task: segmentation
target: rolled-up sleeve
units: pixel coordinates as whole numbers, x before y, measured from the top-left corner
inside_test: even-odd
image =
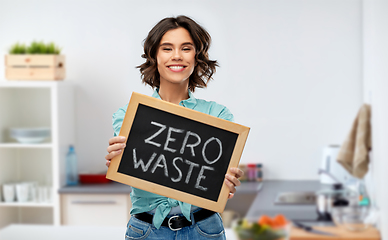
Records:
[[[114,136],[118,136],[120,132],[121,128],[125,115],[126,111],[126,107],[122,107],[124,108],[121,108],[116,112],[113,114],[112,119],[112,124],[114,132]]]
[[[234,117],[233,115],[227,107],[223,107],[221,111],[218,116],[219,118],[233,122],[234,122]]]

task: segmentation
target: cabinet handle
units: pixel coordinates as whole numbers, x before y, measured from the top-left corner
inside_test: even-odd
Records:
[[[70,203],[75,204],[104,204],[108,205],[110,204],[112,205],[118,203],[115,201],[73,201]]]

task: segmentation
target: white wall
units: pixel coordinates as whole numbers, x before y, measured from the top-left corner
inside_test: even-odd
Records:
[[[370,165],[371,175],[374,185],[369,189],[373,189],[372,196],[375,200],[375,204],[380,212],[380,226],[382,238],[384,240],[388,239],[388,194],[387,187],[384,183],[388,182],[388,177],[387,173],[388,165],[388,106],[388,71],[387,67],[388,63],[388,50],[387,46],[388,38],[388,14],[388,2],[377,0],[363,0],[363,74],[365,98],[364,100],[372,105],[372,143],[373,147],[372,152],[373,157]]]
[[[234,114],[237,122],[252,127],[241,162],[264,162],[266,179],[316,179],[323,145],[342,143],[362,102],[361,0],[315,0],[227,1],[223,0],[203,1],[177,1],[77,0],[61,1],[45,0],[0,0],[0,49],[3,55],[14,42],[28,43],[34,40],[54,41],[62,47],[67,59],[67,81],[72,81],[76,87],[76,147],[79,157],[80,171],[106,171],[104,158],[108,140],[112,135],[111,114],[128,102],[132,91],[150,95],[152,91],[141,83],[136,65],[141,65],[142,41],[154,24],[164,17],[183,14],[193,17],[209,31],[213,38],[213,44],[210,54],[211,58],[219,60],[221,66],[207,90],[199,90],[195,96],[221,103],[229,107]],[[4,76],[4,60],[0,57],[0,76]]]

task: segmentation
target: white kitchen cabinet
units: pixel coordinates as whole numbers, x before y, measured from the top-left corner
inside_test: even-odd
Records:
[[[114,226],[121,227],[126,225],[130,217],[129,213],[131,206],[130,194],[61,194],[62,212],[62,224],[65,225],[99,226]]]
[[[7,203],[0,199],[0,228],[13,223],[38,224],[45,224],[60,225],[60,202],[58,189],[65,184],[65,157],[69,145],[74,143],[74,110],[73,88],[70,82],[62,81],[58,82],[30,81],[0,81],[0,184],[20,182],[34,182],[42,186],[47,186],[51,195],[51,202],[29,202],[23,203],[15,202]],[[19,143],[9,137],[9,127],[51,127],[51,137],[42,143],[30,144]]]

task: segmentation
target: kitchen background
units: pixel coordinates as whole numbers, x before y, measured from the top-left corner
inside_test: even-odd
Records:
[[[198,90],[196,97],[216,101],[228,107],[235,116],[236,122],[250,127],[251,130],[241,162],[263,162],[266,178],[279,179],[316,179],[323,146],[330,144],[341,144],[348,132],[359,107],[363,101],[362,82],[361,1],[325,1],[188,1],[97,1],[1,1],[0,46],[4,54],[11,45],[17,41],[28,43],[34,40],[54,41],[62,48],[67,58],[66,81],[72,81],[76,87],[75,99],[76,143],[80,171],[106,171],[104,158],[108,140],[113,134],[111,123],[112,113],[127,103],[133,91],[151,95],[153,90],[141,83],[137,66],[142,63],[142,42],[151,28],[162,18],[182,14],[190,16],[206,27],[213,39],[210,56],[220,62],[220,67],[206,90]],[[4,73],[4,64],[0,64],[0,71]]]
[[[76,1],[0,0],[0,48],[4,55],[13,43],[19,42],[27,44],[34,40],[53,41],[62,47],[67,62],[66,81],[72,82],[75,87],[75,148],[78,154],[80,171],[97,172],[106,171],[104,158],[109,139],[113,133],[111,122],[112,113],[127,103],[133,91],[151,95],[153,90],[141,83],[139,71],[135,67],[142,63],[142,42],[149,30],[161,19],[168,16],[188,15],[204,26],[210,32],[213,41],[209,57],[218,60],[221,66],[206,90],[197,90],[196,97],[216,101],[228,107],[234,113],[236,122],[250,127],[251,131],[242,158],[242,163],[264,163],[264,179],[304,180],[309,179],[318,179],[317,169],[319,168],[323,147],[332,144],[343,144],[359,108],[363,102],[371,103],[373,111],[373,125],[374,162],[371,169],[376,184],[388,179],[380,169],[387,169],[387,132],[387,72],[384,68],[388,62],[386,45],[388,34],[386,29],[388,4],[384,1],[350,0],[313,0],[229,1],[220,0],[206,1],[126,1],[122,0]],[[388,198],[381,185],[377,189],[379,199]],[[4,58],[0,58],[0,76],[4,76]],[[386,205],[381,208],[386,213]]]

